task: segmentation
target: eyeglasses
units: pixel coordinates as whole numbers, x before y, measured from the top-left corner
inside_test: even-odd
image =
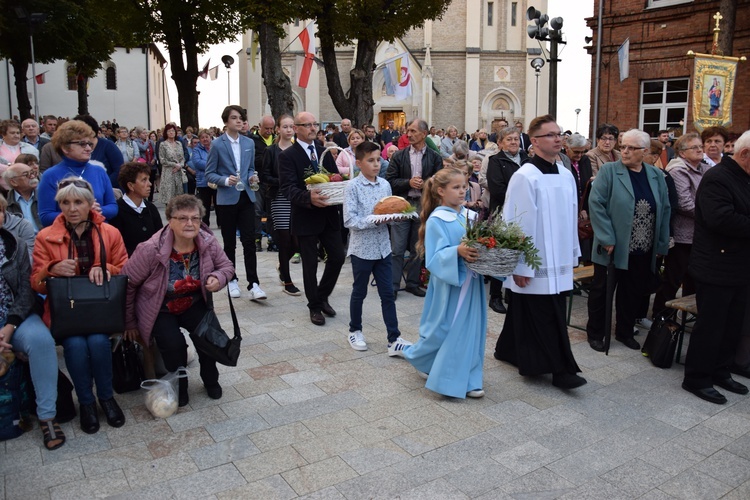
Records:
[[[311,123],[295,123],[295,126],[309,128],[319,128],[321,123],[315,122]]]
[[[534,136],[534,138],[560,138],[564,137],[564,134],[560,133],[549,133],[547,134]]]
[[[615,141],[615,138],[612,136],[603,136],[599,138],[600,141],[605,142],[611,142]]]
[[[19,174],[13,177],[14,179],[17,178],[21,177],[32,178],[37,176],[37,174],[34,170],[30,170]]]
[[[94,147],[94,143],[90,141],[86,141],[80,140],[78,141],[71,141],[67,143],[70,144],[76,144],[80,146],[85,149],[86,147],[92,148]]]
[[[73,178],[69,177],[64,179],[59,182],[57,186],[58,190],[66,187],[72,184],[73,185],[79,188],[86,189],[92,192],[92,187],[86,180],[77,178]]]
[[[686,151],[690,150],[698,152],[699,151],[703,151],[703,146],[698,145],[690,147],[682,148],[682,151]]]
[[[636,147],[627,145],[623,145],[620,149],[624,152],[634,151],[643,150],[647,149],[644,147]]]
[[[182,216],[178,217],[173,217],[171,218],[178,221],[182,224],[187,226],[188,222],[195,224],[200,224],[200,223],[202,219],[200,216],[186,217],[188,216]]]

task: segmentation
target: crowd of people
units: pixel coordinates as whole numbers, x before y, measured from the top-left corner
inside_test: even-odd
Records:
[[[595,131],[595,145],[578,133],[564,132],[551,115],[537,117],[527,126],[502,120],[469,136],[451,125],[443,131],[418,118],[397,129],[392,119],[379,133],[371,123],[354,126],[349,118],[323,129],[310,112],[263,118],[250,127],[246,109],[232,104],[221,112],[224,128],[182,129],[171,123],[156,132],[79,115],[69,121],[53,117],[0,122],[0,257],[0,351],[15,350],[28,360],[45,447],[53,451],[66,441],[55,412],[58,378],[56,343],[62,346],[66,367],[78,398],[81,430],[90,434],[99,431],[97,400],[110,427],[122,427],[126,419],[113,394],[110,340],[104,332],[53,340],[47,278],[86,275],[96,285],[116,274],[128,275],[125,339],[156,347],[170,373],[187,364],[187,345],[180,328],[193,332],[211,307],[211,294],[227,287],[231,298],[243,297],[235,262],[238,237],[242,248],[248,300],[267,300],[260,282],[257,255],[267,234],[267,249],[278,251],[278,271],[283,293],[305,297],[311,323],[320,327],[337,314],[329,300],[348,256],[354,280],[349,305],[348,345],[359,352],[367,349],[361,311],[372,277],[377,285],[389,356],[404,358],[416,368],[428,389],[452,398],[481,397],[488,310],[507,315],[493,357],[516,366],[521,376],[552,375],[552,385],[571,390],[586,383],[573,355],[567,331],[566,298],[573,290],[573,268],[591,263],[594,270],[588,301],[587,343],[596,351],[604,350],[607,281],[617,283],[615,339],[627,348],[640,349],[638,329],[647,329],[681,288],[683,296],[695,294],[700,313],[688,348],[683,389],[716,404],[727,400],[714,386],[745,395],[749,391],[730,374],[750,375],[750,338],[741,336],[750,282],[750,268],[742,257],[750,234],[750,131],[738,137],[717,126],[673,137],[666,129],[653,138],[643,131],[603,124]],[[521,260],[509,277],[480,276],[465,265],[478,260],[478,252],[464,241],[467,224],[492,217],[516,221],[538,248],[539,266]],[[418,339],[414,344],[401,337],[395,304],[399,291],[425,298]],[[392,195],[401,196],[420,216],[386,223],[369,218],[379,200]],[[323,172],[350,176],[342,205],[332,204],[326,191],[306,186],[306,178]],[[215,360],[199,350],[200,376],[209,398],[223,397]],[[302,263],[303,291],[292,282],[290,263]],[[189,404],[188,380],[178,379],[179,407]],[[210,230],[210,212],[214,210],[221,240]],[[165,205],[166,225],[155,202]],[[321,259],[325,266],[320,281],[316,272]]]

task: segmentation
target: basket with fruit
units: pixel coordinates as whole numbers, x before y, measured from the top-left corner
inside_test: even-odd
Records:
[[[343,205],[344,199],[345,189],[349,179],[349,175],[342,175],[338,173],[333,174],[327,171],[323,166],[323,158],[333,149],[339,150],[339,154],[346,154],[342,148],[338,147],[329,147],[321,154],[319,166],[319,172],[313,172],[311,168],[305,170],[305,183],[308,190],[318,190],[323,194],[327,195],[329,205]],[[350,172],[354,172],[355,166],[347,154],[350,164]]]

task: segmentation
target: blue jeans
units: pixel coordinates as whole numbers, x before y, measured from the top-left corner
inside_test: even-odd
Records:
[[[107,400],[113,398],[112,377],[112,357],[109,336],[105,334],[92,334],[87,336],[81,336],[69,337],[62,342],[66,364],[78,397],[79,404],[86,405],[94,403],[95,399],[92,389],[92,384],[96,382],[98,400]]]
[[[392,259],[390,255],[378,260],[366,260],[351,254],[351,260],[354,280],[350,302],[350,333],[362,329],[362,305],[367,294],[371,273],[375,279],[381,303],[382,315],[386,326],[388,342],[394,342],[400,335],[396,311],[393,287],[391,282],[392,264]]]
[[[48,328],[37,314],[31,314],[17,327],[10,341],[14,351],[22,352],[28,355],[32,381],[36,395],[37,415],[40,420],[47,420],[56,417],[56,411],[58,366],[55,343]]]

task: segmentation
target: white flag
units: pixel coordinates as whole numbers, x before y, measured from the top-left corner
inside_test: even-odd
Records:
[[[626,79],[629,75],[629,38],[618,48],[618,54],[620,77],[621,82]]]

